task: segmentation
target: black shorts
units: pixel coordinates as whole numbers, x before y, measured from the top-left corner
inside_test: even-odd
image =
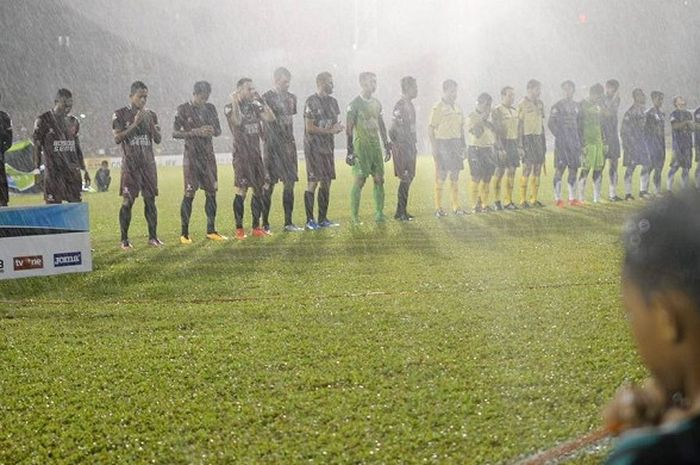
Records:
[[[234,185],[237,188],[252,188],[260,191],[265,183],[265,171],[261,155],[259,151],[254,151],[248,152],[243,150],[238,152],[234,151],[233,155]]]
[[[264,147],[264,155],[263,159],[266,172],[266,181],[271,184],[279,182],[285,183],[298,181],[298,166],[296,145],[294,141],[290,141],[279,145],[271,143],[266,143]]]
[[[140,193],[145,197],[154,197],[158,195],[157,169],[155,159],[152,155],[133,155],[122,157],[120,188],[120,195],[126,197],[133,199],[137,198]]]
[[[215,193],[218,188],[218,174],[216,158],[214,153],[200,153],[192,154],[185,152],[183,159],[183,168],[184,186],[185,194],[194,194],[199,188],[208,193]]]
[[[436,139],[435,156],[436,168],[438,172],[449,172],[460,171],[464,169],[464,147],[462,139]]]
[[[394,168],[394,175],[403,181],[411,181],[415,177],[416,169],[416,163],[417,151],[415,145],[401,144],[394,144],[392,152]]]
[[[565,149],[555,148],[554,159],[555,157],[555,167],[561,170],[566,169],[576,169],[580,168],[581,164],[582,150],[578,150],[578,151],[567,148]]]
[[[48,167],[44,173],[44,198],[47,203],[60,203],[64,201],[71,202],[81,202],[82,186],[81,170],[77,167],[71,169],[51,170]]]
[[[305,148],[305,161],[307,173],[307,178],[308,182],[329,182],[336,178],[334,154],[331,152],[327,153]]]
[[[7,206],[9,202],[9,191],[4,160],[4,155],[0,155],[0,206]]]
[[[692,165],[692,149],[688,149],[687,151],[685,150],[678,151],[674,150],[672,159],[671,163],[671,167],[691,169]]]
[[[615,160],[619,159],[621,151],[619,138],[615,134],[615,136],[608,140],[607,141],[608,146],[608,150],[605,155],[605,159]]]
[[[496,164],[494,150],[490,147],[478,147],[470,146],[467,151],[468,161],[470,169],[470,173],[472,178],[488,181],[493,177],[496,169]]]
[[[504,143],[503,151],[497,151],[497,167],[502,169],[517,168],[520,166],[520,156],[518,150],[518,144],[516,140],[506,139]]]
[[[523,138],[523,151],[524,149],[523,163],[532,165],[545,164],[546,147],[545,140],[543,135],[525,135]]]

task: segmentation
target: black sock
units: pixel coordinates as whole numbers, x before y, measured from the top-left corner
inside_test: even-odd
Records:
[[[243,229],[244,202],[244,198],[240,195],[236,194],[233,201],[233,209],[235,221],[236,229]]]
[[[307,222],[314,220],[313,209],[314,211],[314,192],[305,191],[304,195],[304,199]]]
[[[251,197],[251,204],[252,226],[254,229],[260,227],[260,219],[262,211],[262,200],[260,194],[253,194]]]
[[[262,210],[262,222],[263,226],[268,227],[269,225],[269,215],[271,207],[272,197],[274,186],[275,185],[271,185],[266,189],[263,188],[262,195],[262,200],[261,204]]]
[[[131,202],[122,204],[119,214],[119,218],[121,237],[121,241],[128,241],[128,232],[131,220],[133,203]]]
[[[216,232],[215,224],[215,220],[217,211],[217,205],[216,194],[212,193],[207,193],[205,199],[205,211],[207,218],[207,235]]]
[[[149,239],[157,239],[157,210],[154,197],[144,197],[144,212],[148,227]]]
[[[410,181],[401,181],[399,185],[398,192],[397,206],[396,215],[407,215],[407,210],[406,212],[407,206],[408,194],[410,185]]]
[[[327,214],[329,203],[330,192],[329,187],[325,186],[320,186],[318,193],[318,211],[319,209],[318,219],[319,223],[327,220]]]
[[[285,219],[285,226],[292,225],[292,217],[294,201],[294,192],[293,187],[289,188],[285,187],[283,194],[283,204]]]
[[[189,236],[189,224],[192,211],[193,197],[184,196],[181,205],[181,235],[187,237]]]

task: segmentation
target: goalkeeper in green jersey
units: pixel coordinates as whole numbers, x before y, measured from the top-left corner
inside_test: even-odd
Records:
[[[391,152],[386,129],[382,116],[382,107],[379,101],[372,96],[377,87],[376,74],[369,72],[363,72],[358,76],[362,91],[349,105],[347,113],[347,152],[346,163],[352,167],[353,174],[355,179],[351,191],[351,219],[354,224],[359,224],[359,218],[358,214],[362,189],[368,177],[372,175],[374,182],[375,221],[380,222],[385,222],[383,210],[384,206],[384,163],[389,161]],[[382,153],[382,144],[384,148],[384,157]]]

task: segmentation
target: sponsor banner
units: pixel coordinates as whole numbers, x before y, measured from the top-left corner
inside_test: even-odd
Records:
[[[87,272],[92,270],[92,262],[89,232],[88,204],[64,204],[29,207],[16,207],[0,209],[0,280],[27,277],[79,272]]]

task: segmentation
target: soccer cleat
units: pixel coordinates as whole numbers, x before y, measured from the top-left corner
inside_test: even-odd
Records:
[[[404,215],[405,216],[407,221],[412,221],[416,218],[414,216],[407,212],[405,212]]]
[[[489,206],[484,206],[486,207],[482,207],[481,212],[484,213],[493,213],[496,211],[493,207]]]
[[[624,200],[627,201],[631,201],[635,200],[634,196],[633,196],[630,194],[626,194]]]
[[[235,239],[239,240],[243,240],[247,238],[247,236],[243,228],[237,228],[235,231],[235,236],[234,234]]]
[[[318,223],[318,227],[323,228],[330,228],[339,227],[339,224],[332,221],[328,219],[326,219]]]
[[[184,235],[181,235],[180,238],[180,243],[183,245],[189,245],[193,243],[192,239],[188,236]]]
[[[649,200],[647,199],[652,199],[653,197],[649,192],[645,191],[640,191],[639,196],[642,199]]]
[[[504,208],[505,210],[509,210],[514,211],[519,209],[514,203],[510,202]]]
[[[149,238],[148,244],[149,246],[157,248],[162,247],[165,245],[164,242],[163,242],[157,238],[151,238],[150,240]]]
[[[120,244],[120,248],[125,251],[131,250],[134,248],[132,244],[127,240],[122,240]]]
[[[293,224],[289,224],[284,226],[284,231],[287,232],[299,232],[303,231],[303,228],[301,228]]]
[[[254,237],[258,237],[258,238],[262,237],[266,237],[271,234],[266,232],[263,228],[259,227],[256,227],[251,230],[251,235]]]
[[[375,222],[378,223],[384,223],[386,222],[386,218],[382,213],[382,215],[375,217]]]
[[[524,201],[520,203],[520,208],[523,209],[527,209],[531,208],[531,205],[526,201]]]
[[[440,218],[448,216],[446,212],[444,210],[440,209],[437,209],[434,215],[436,218]]]
[[[532,205],[532,206],[538,208],[542,208],[546,206],[541,202],[538,200],[536,200]]]
[[[477,203],[472,210],[472,211],[474,214],[478,214],[483,212],[483,210],[480,203]]]
[[[308,230],[314,231],[320,229],[320,228],[319,224],[314,220],[312,219],[306,222],[305,228]]]
[[[501,201],[496,201],[494,205],[495,205],[495,210],[498,211],[502,211],[504,209],[502,204]]]
[[[574,199],[569,201],[569,205],[573,207],[581,207],[585,205],[586,204],[582,201],[577,199]]]
[[[615,196],[609,197],[609,201],[612,202],[617,202],[622,201],[624,200],[620,197],[616,195]]]
[[[273,234],[269,225],[264,225],[262,228],[266,236],[272,236]]]
[[[463,216],[467,215],[467,212],[464,210],[460,208],[457,209],[452,213],[456,216]]]
[[[555,205],[559,208],[563,208],[565,205],[563,200],[560,199],[556,201]]]
[[[227,241],[229,237],[224,236],[219,233],[215,231],[216,232],[209,233],[206,235],[207,239],[214,241]]]

